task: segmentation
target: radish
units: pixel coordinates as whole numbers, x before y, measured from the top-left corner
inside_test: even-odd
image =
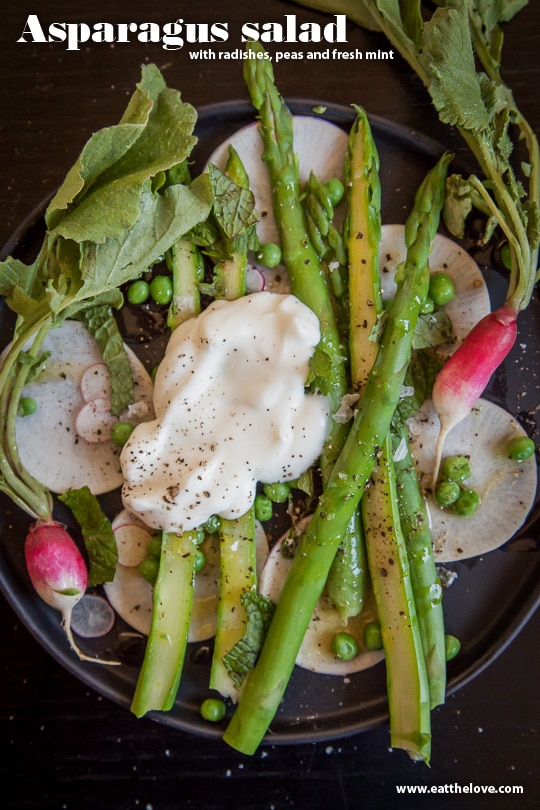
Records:
[[[117,666],[121,662],[104,660],[85,655],[75,643],[71,629],[71,616],[74,606],[83,598],[88,582],[88,575],[85,562],[79,550],[70,535],[62,525],[53,521],[38,521],[32,525],[26,538],[24,550],[27,569],[32,585],[44,602],[60,612],[62,616],[62,624],[71,647],[81,660]]]
[[[94,400],[104,398],[110,400],[111,390],[110,374],[106,363],[102,362],[95,362],[90,365],[82,374],[80,381],[80,388],[81,394],[85,402],[88,403]]]
[[[481,396],[494,372],[507,356],[515,343],[517,332],[517,311],[505,304],[480,320],[438,374],[433,388],[432,399],[440,420],[440,429],[437,442],[433,475],[433,486],[436,486],[444,444],[449,431],[469,414],[474,404]]]
[[[535,456],[519,461],[509,458],[508,448],[513,439],[526,437],[526,431],[511,414],[494,403],[481,398],[473,405],[469,414],[455,427],[447,438],[445,456],[467,456],[471,474],[464,484],[480,496],[480,505],[473,514],[463,517],[439,506],[432,491],[432,475],[439,420],[432,401],[427,399],[415,416],[409,419],[410,447],[430,517],[430,526],[436,563],[444,563],[463,560],[486,554],[500,547],[514,536],[523,525],[535,502],[537,487],[537,465]]]
[[[21,460],[28,472],[55,494],[87,485],[96,496],[113,490],[122,485],[122,476],[119,464],[120,448],[108,440],[112,420],[106,402],[110,396],[110,376],[96,341],[80,322],[67,320],[50,332],[43,343],[42,349],[49,354],[44,370],[39,375],[28,382],[22,394],[34,399],[38,407],[31,417],[18,417],[16,427],[17,446]],[[152,381],[146,369],[130,348],[125,347],[134,372],[136,400],[119,419],[133,424],[153,418]],[[82,438],[80,434],[87,436],[88,441]]]
[[[479,266],[464,248],[451,239],[441,234],[437,234],[432,242],[429,258],[429,265],[431,274],[443,271],[453,282],[456,294],[452,300],[443,307],[452,324],[453,342],[437,346],[437,353],[442,356],[448,356],[454,352],[476,324],[491,311],[488,289]],[[381,230],[381,239],[379,251],[379,264],[382,296],[387,300],[394,297],[397,287],[395,279],[396,273],[406,256],[405,229],[401,224],[384,224]]]

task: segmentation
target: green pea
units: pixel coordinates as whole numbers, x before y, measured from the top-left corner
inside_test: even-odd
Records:
[[[460,483],[466,480],[471,476],[471,472],[468,459],[463,456],[449,456],[444,459],[441,466],[442,476],[449,480]]]
[[[435,305],[440,306],[444,306],[450,302],[454,297],[456,293],[454,285],[450,277],[445,272],[436,272],[430,277],[429,294],[433,300]]]
[[[142,278],[131,283],[127,292],[127,298],[129,302],[134,305],[140,305],[146,302],[150,293],[150,286],[148,282]]]
[[[331,645],[332,650],[336,658],[346,661],[353,659],[358,653],[358,645],[356,639],[348,633],[344,632],[340,632],[335,634],[332,640]]]
[[[445,655],[446,661],[449,661],[456,657],[460,651],[461,645],[459,639],[452,635],[448,634],[445,637]]]
[[[201,545],[204,541],[206,537],[206,536],[205,532],[203,528],[198,528],[195,532],[193,536],[193,541],[194,543],[197,547]]]
[[[159,560],[152,556],[148,556],[139,563],[139,572],[144,579],[152,585],[156,582],[159,570]]]
[[[435,492],[435,499],[438,505],[444,508],[450,506],[458,500],[461,491],[459,485],[457,482],[442,478],[437,484]]]
[[[214,534],[218,532],[220,527],[221,521],[218,515],[211,515],[208,519],[203,525],[202,527],[205,533],[210,534]]]
[[[167,305],[171,302],[173,294],[173,287],[172,280],[169,276],[163,275],[155,275],[150,282],[150,295],[156,304],[161,305]]]
[[[22,397],[19,402],[18,409],[18,416],[25,417],[34,414],[37,410],[38,405],[36,400],[31,397]]]
[[[335,177],[330,179],[325,183],[325,187],[328,194],[331,202],[334,207],[339,204],[344,196],[345,190],[343,182],[338,178]]]
[[[126,422],[119,421],[111,428],[111,439],[116,446],[123,447],[129,437],[134,429],[134,425]]]
[[[163,538],[161,533],[157,534],[154,534],[148,544],[147,549],[148,554],[158,560],[160,559],[162,547]]]
[[[452,512],[457,515],[463,517],[468,517],[475,513],[480,505],[480,496],[474,490],[466,488],[462,488],[458,498],[451,507]]]
[[[370,650],[380,650],[383,646],[382,633],[380,623],[375,621],[367,623],[364,629],[364,638],[365,646]]]
[[[282,259],[282,255],[281,248],[275,243],[270,242],[261,244],[256,253],[256,258],[259,263],[269,268],[274,268],[279,265]]]
[[[532,439],[526,436],[514,437],[509,443],[508,448],[508,457],[514,460],[519,461],[527,460],[535,454],[535,445]]]
[[[275,483],[273,484],[264,484],[263,489],[264,493],[269,499],[275,503],[283,503],[288,500],[290,493],[290,486],[285,483]]]
[[[204,553],[201,549],[197,548],[195,554],[194,569],[195,573],[199,573],[204,567],[206,563],[206,557]]]
[[[254,502],[254,513],[257,520],[264,522],[271,519],[273,512],[273,504],[270,498],[263,494],[260,493],[256,495]]]
[[[216,698],[206,698],[200,706],[200,713],[203,719],[210,722],[219,722],[225,716],[226,708],[224,701]]]

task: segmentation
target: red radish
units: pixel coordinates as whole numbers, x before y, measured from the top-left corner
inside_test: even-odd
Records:
[[[71,614],[74,607],[84,594],[88,583],[88,576],[85,562],[79,550],[70,535],[62,525],[52,521],[38,521],[32,525],[26,538],[24,551],[26,564],[30,579],[37,593],[46,603],[60,612],[62,616],[62,623],[71,647],[81,660],[107,664],[119,664],[115,661],[107,661],[87,656],[79,649],[74,640],[71,629]]]
[[[436,452],[433,484],[436,484],[441,460],[444,441],[451,429],[469,414],[474,403],[480,398],[492,375],[508,354],[515,343],[517,332],[517,312],[505,304],[480,320],[440,371],[434,384],[432,396],[435,408],[439,416],[440,426]]]

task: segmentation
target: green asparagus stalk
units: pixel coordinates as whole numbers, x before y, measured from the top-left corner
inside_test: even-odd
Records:
[[[431,747],[430,692],[406,546],[401,528],[396,483],[396,475],[391,455],[392,447],[391,435],[388,433],[380,456],[372,474],[370,486],[366,490],[361,502],[365,531],[369,566],[385,654],[387,687],[390,721],[391,747],[405,749],[413,759],[429,763]]]
[[[283,258],[290,280],[292,292],[316,314],[320,324],[321,336],[315,357],[324,357],[321,367],[322,389],[329,399],[331,415],[340,409],[344,395],[348,393],[347,347],[342,340],[324,267],[317,250],[309,237],[309,226],[303,204],[293,139],[293,116],[276,88],[271,61],[264,59],[247,59],[244,68],[244,76],[254,105],[259,112],[263,145],[263,158],[268,168],[272,187],[274,211],[280,237]],[[361,612],[364,587],[364,567],[362,563],[362,543],[358,521],[352,519],[350,526],[342,532],[343,553],[338,556],[330,592],[344,619]],[[327,480],[346,438],[348,426],[341,421],[330,418],[329,434],[320,458],[323,487]],[[247,45],[249,51],[260,53],[264,50],[259,43],[253,42]],[[316,178],[311,177],[312,191],[317,186]]]
[[[401,528],[396,489],[396,475],[392,459],[390,434],[388,434],[380,457],[373,472],[370,484],[361,501],[361,511],[366,542],[369,573],[381,626],[386,663],[391,742],[394,747],[405,748],[414,759],[430,760],[430,720],[429,689],[405,542]],[[350,135],[345,178],[350,191],[350,208],[348,222],[351,363],[354,373],[353,380],[360,392],[364,387],[377,353],[377,344],[369,337],[383,311],[379,265],[379,249],[381,226],[380,202],[379,159],[365,111],[357,107],[357,115]]]
[[[217,262],[215,269],[216,279],[216,297],[234,300],[246,294],[247,247],[245,243],[240,247],[232,247],[230,256]],[[232,145],[229,145],[225,172],[234,183],[242,188],[249,189],[249,179],[240,157]]]
[[[202,280],[203,270],[203,261],[198,247],[188,239],[180,239],[170,248],[166,255],[167,265],[172,275],[173,289],[173,297],[168,311],[167,322],[169,328],[173,330],[182,323],[200,312],[200,293],[198,283]]]
[[[181,676],[186,648],[193,601],[195,556],[197,532],[187,532],[181,535],[164,532],[158,576],[154,589],[152,621],[143,663],[139,675],[131,707],[132,712],[139,718],[151,710],[169,711],[174,704]]]
[[[410,564],[411,584],[414,595],[429,684],[431,709],[445,702],[446,680],[445,629],[442,602],[442,590],[433,556],[432,539],[424,501],[420,490],[415,466],[410,451],[407,427],[403,425],[393,443],[405,449],[400,455],[400,460],[395,462],[398,497],[402,530],[404,535]]]
[[[339,409],[343,396],[348,390],[346,347],[341,339],[324,270],[316,250],[308,237],[308,228],[302,202],[297,160],[294,150],[293,135],[293,116],[275,86],[271,60],[256,57],[265,51],[259,42],[247,42],[247,52],[255,57],[244,61],[244,76],[254,107],[258,110],[263,144],[263,159],[267,166],[271,180],[274,211],[280,237],[282,255],[290,280],[292,292],[316,314],[320,322],[321,338],[317,352],[324,368],[324,393],[328,396],[332,414]],[[327,477],[343,445],[348,427],[331,418],[329,436],[321,457],[322,478]]]
[[[352,386],[358,393],[364,389],[369,371],[376,357],[377,343],[369,338],[382,310],[379,271],[379,248],[381,228],[381,192],[379,176],[379,158],[365,111],[357,107],[357,114],[349,135],[345,169],[345,184],[348,191],[348,213],[345,227],[348,262],[349,297],[349,344]],[[356,531],[346,530],[328,576],[327,592],[331,601],[345,620],[361,612],[365,596],[367,575],[365,541],[360,517],[355,515]]]
[[[451,155],[444,155],[421,184],[405,229],[407,252],[403,276],[389,311],[375,362],[369,374],[360,408],[323,492],[314,515],[303,536],[286,581],[257,664],[248,677],[242,697],[224,736],[227,743],[245,753],[253,753],[261,742],[279,706],[295,664],[296,658],[314,609],[323,589],[342,535],[356,510],[385,441],[401,392],[412,349],[412,341],[421,307],[427,295],[429,283],[428,259],[431,243],[437,231],[444,198],[445,179]]]
[[[210,687],[236,702],[239,696],[239,691],[223,662],[224,657],[242,637],[246,626],[246,613],[242,603],[242,597],[248,591],[256,590],[257,585],[254,511],[252,507],[246,514],[236,520],[221,519],[219,532],[220,538],[220,574],[218,612],[210,681]],[[235,244],[230,243],[230,257],[218,261],[215,268],[216,276],[215,297],[233,300],[246,294],[247,240],[242,240]],[[225,174],[238,186],[249,190],[249,178],[239,155],[233,147],[229,146]]]
[[[236,703],[240,693],[223,663],[223,658],[234,646],[243,635],[246,624],[246,616],[242,601],[243,595],[248,591],[255,591],[257,586],[256,568],[254,511],[250,509],[245,515],[236,520],[221,520],[220,529],[220,573],[217,624],[210,680],[210,687],[219,691],[222,696],[231,698]]]

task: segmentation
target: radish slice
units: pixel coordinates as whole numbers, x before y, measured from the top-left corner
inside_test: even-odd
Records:
[[[81,599],[74,607],[71,614],[71,630],[80,637],[88,639],[93,638],[100,638],[106,635],[113,628],[115,621],[115,615],[112,608],[106,599],[101,596],[92,594],[85,594]]]
[[[116,541],[118,552],[118,562],[126,567],[137,567],[147,555],[147,548],[152,536],[152,532],[146,527],[132,523],[127,523],[117,526],[114,530],[114,536]]]
[[[84,440],[91,443],[100,443],[110,441],[112,428],[118,421],[116,417],[111,414],[110,407],[110,399],[101,397],[86,403],[81,409],[76,416],[75,423],[75,428],[78,436]]]
[[[135,515],[127,509],[122,509],[111,522],[117,546],[118,556],[118,563],[126,567],[137,567],[147,555],[148,545],[152,537],[152,531]]]
[[[94,494],[99,495],[121,486],[123,480],[118,459],[121,450],[111,442],[88,442],[79,437],[76,425],[77,416],[85,405],[80,382],[103,361],[97,344],[81,323],[67,320],[59,327],[51,331],[44,341],[43,350],[51,352],[44,371],[24,388],[23,396],[29,396],[36,400],[38,406],[36,412],[30,416],[17,418],[16,432],[17,444],[22,462],[29,472],[52,491],[57,493],[87,485]],[[142,407],[132,409],[120,418],[125,421],[136,422],[153,418],[152,383],[147,371],[128,347],[127,352],[134,371],[136,402],[142,402]]]
[[[306,183],[312,170],[322,182],[336,177],[343,180],[343,170],[348,141],[348,134],[332,122],[311,116],[293,116],[294,149],[298,156],[300,183]],[[218,166],[221,170],[225,169],[229,145],[233,146],[241,158],[249,178],[250,186],[255,198],[255,205],[259,220],[257,227],[257,232],[261,242],[279,242],[279,236],[273,212],[272,192],[267,170],[262,159],[263,145],[259,130],[259,123],[255,123],[242,128],[225,141],[213,152],[208,161]],[[289,292],[289,286],[281,264],[273,270],[264,267],[263,271],[266,281],[266,288],[278,292]],[[339,208],[336,212],[336,225],[340,226],[341,222]]]
[[[208,535],[201,547],[206,559],[206,563],[202,570],[195,576],[194,599],[188,640],[193,643],[207,640],[215,636],[217,616],[219,585],[219,539],[217,535]],[[148,636],[150,630],[152,613],[153,588],[139,573],[137,568],[118,564],[113,581],[104,585],[106,595],[115,611],[138,632]],[[255,534],[257,563],[257,571],[261,571],[268,555],[268,544],[264,530],[261,524],[257,521]]]
[[[466,251],[454,241],[438,233],[433,242],[429,260],[431,273],[444,271],[453,282],[457,295],[445,306],[445,310],[451,320],[456,340],[451,344],[437,347],[439,351],[447,355],[453,352],[480,319],[490,312],[490,300],[486,285],[479,267]],[[404,235],[404,226],[391,224],[382,226],[379,262],[383,295],[384,299],[391,299],[396,292],[395,275],[397,267],[404,261],[406,254]]]
[[[321,674],[344,676],[363,670],[375,665],[384,658],[383,650],[371,651],[364,646],[364,629],[367,623],[376,619],[374,604],[370,601],[360,616],[354,617],[344,624],[337,610],[331,606],[327,598],[321,597],[317,605],[301,646],[296,662],[299,667]],[[284,583],[292,564],[292,559],[282,553],[282,544],[287,534],[273,547],[261,575],[259,587],[261,593],[277,604]],[[357,641],[359,652],[353,659],[346,661],[338,660],[332,651],[331,644],[335,634],[344,631],[351,634]]]
[[[152,600],[153,588],[140,574],[136,567],[128,567],[118,564],[112,582],[105,583],[103,587],[107,598],[117,614],[135,630],[144,635],[148,635],[150,629],[152,612]]]
[[[418,470],[420,482],[429,507],[436,563],[456,561],[484,554],[499,547],[511,538],[523,524],[534,502],[537,484],[537,467],[535,458],[520,462],[507,458],[506,447],[513,437],[525,435],[523,429],[511,415],[498,406],[481,398],[466,418],[452,429],[446,440],[445,456],[464,455],[470,458],[471,476],[465,484],[480,495],[481,503],[476,512],[468,517],[455,516],[437,505],[431,493],[432,474],[439,426],[438,416],[431,401],[426,402],[415,417],[408,422],[411,436],[411,450]]]
[[[81,394],[85,402],[89,403],[94,400],[103,398],[110,400],[111,392],[110,372],[105,362],[98,362],[92,364],[83,372],[80,383]]]

